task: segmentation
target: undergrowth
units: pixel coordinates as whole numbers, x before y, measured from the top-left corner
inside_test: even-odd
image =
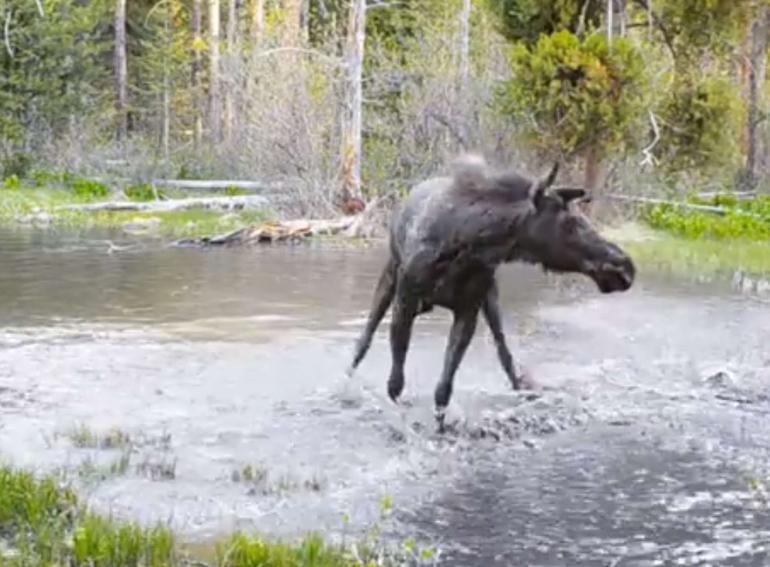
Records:
[[[761,196],[751,200],[740,200],[730,195],[718,196],[708,199],[692,197],[685,201],[690,204],[720,207],[727,212],[723,215],[702,211],[690,210],[670,204],[660,204],[649,207],[643,213],[644,220],[653,227],[664,230],[691,239],[711,238],[723,240],[733,239],[752,240],[770,240],[770,196]]]
[[[240,532],[214,545],[199,546],[183,542],[166,526],[158,525],[148,527],[95,514],[86,508],[71,489],[61,485],[51,476],[41,477],[6,466],[0,466],[0,567],[23,567],[37,565],[59,565],[101,567],[173,567],[191,565],[226,567],[382,567],[405,565],[432,565],[437,563],[437,554],[431,549],[419,549],[413,540],[395,550],[386,550],[379,539],[380,528],[377,524],[363,540],[352,545],[329,543],[318,534],[310,534],[299,542],[272,541]],[[381,520],[386,520],[393,503],[387,498],[382,504]]]

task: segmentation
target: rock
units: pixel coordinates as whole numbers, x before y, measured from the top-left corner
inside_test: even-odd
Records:
[[[709,387],[718,388],[731,388],[735,386],[735,381],[733,376],[727,371],[721,370],[706,377],[704,381]]]

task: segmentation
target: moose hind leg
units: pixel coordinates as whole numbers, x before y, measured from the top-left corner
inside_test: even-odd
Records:
[[[483,305],[483,312],[487,323],[492,333],[497,350],[498,357],[503,368],[514,390],[520,390],[520,380],[515,371],[513,362],[513,358],[507,345],[502,326],[497,286],[494,282],[488,292]]]
[[[444,424],[445,412],[452,394],[454,376],[475,332],[478,313],[478,308],[474,309],[466,309],[455,313],[446,349],[444,363],[441,378],[435,390],[435,408],[439,432],[444,432]]]
[[[348,371],[348,375],[352,375],[353,372],[364,358],[371,344],[374,333],[379,325],[394,297],[395,285],[395,274],[396,270],[395,263],[392,257],[389,259],[382,272],[375,290],[370,311],[365,328],[356,343],[353,359]]]
[[[400,290],[396,296],[393,307],[390,335],[392,362],[391,371],[387,386],[388,394],[392,401],[396,402],[403,391],[404,383],[404,366],[414,320],[417,314],[417,298]]]

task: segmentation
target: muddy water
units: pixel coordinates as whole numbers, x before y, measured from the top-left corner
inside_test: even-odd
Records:
[[[98,233],[0,232],[0,458],[21,466],[59,472],[75,480],[94,507],[125,517],[168,522],[191,537],[213,536],[239,527],[284,537],[319,529],[339,535],[363,529],[377,519],[381,497],[392,495],[396,512],[389,535],[436,544],[446,565],[770,565],[770,513],[766,485],[770,476],[770,306],[765,300],[732,292],[730,282],[695,283],[647,272],[627,295],[601,296],[580,278],[548,278],[530,267],[507,267],[500,273],[505,322],[514,354],[539,387],[535,392],[516,394],[508,389],[487,330],[481,327],[457,376],[446,437],[434,435],[430,402],[442,357],[449,317],[440,311],[418,321],[408,359],[404,408],[387,402],[384,384],[389,362],[385,323],[353,381],[343,374],[385,251],[313,246],[217,250],[176,249]],[[73,430],[80,423],[99,434],[116,427],[132,436],[131,450],[78,447]]]

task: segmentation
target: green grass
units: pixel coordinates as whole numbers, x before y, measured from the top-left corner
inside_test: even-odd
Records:
[[[617,229],[602,231],[610,238],[618,242],[629,252],[640,269],[699,275],[724,275],[729,276],[739,271],[746,273],[759,275],[770,274],[770,242],[745,239],[688,238],[660,230],[650,229],[634,225],[626,225]]]
[[[376,525],[363,540],[353,545],[327,543],[319,534],[311,534],[297,542],[273,541],[239,532],[215,544],[182,541],[164,525],[144,526],[93,513],[82,504],[72,490],[60,484],[51,476],[37,477],[30,473],[0,465],[0,567],[22,567],[42,565],[60,565],[98,567],[179,567],[190,565],[225,567],[356,567],[436,564],[437,555],[431,548],[421,549],[411,540],[397,550],[386,550],[378,540],[380,529]],[[390,499],[383,502],[381,519],[386,519],[392,508]]]
[[[94,212],[70,211],[58,209],[64,205],[97,202],[105,199],[97,195],[98,191],[89,185],[87,189],[82,189],[80,195],[68,189],[56,189],[45,187],[0,188],[0,224],[16,224],[20,223],[41,224],[41,216],[46,225],[50,223],[57,227],[122,229],[132,234],[173,238],[195,237],[213,235],[269,220],[271,214],[262,210],[245,210],[225,213],[216,211],[198,210],[167,212],[100,211]],[[138,201],[147,198],[146,190],[138,190],[132,197]]]
[[[686,238],[695,239],[707,238],[725,240],[770,240],[770,196],[761,196],[749,201],[741,201],[729,196],[716,196],[710,199],[688,198],[687,203],[721,207],[728,212],[724,215],[690,210],[666,204],[654,205],[643,210],[643,219],[651,226]]]

